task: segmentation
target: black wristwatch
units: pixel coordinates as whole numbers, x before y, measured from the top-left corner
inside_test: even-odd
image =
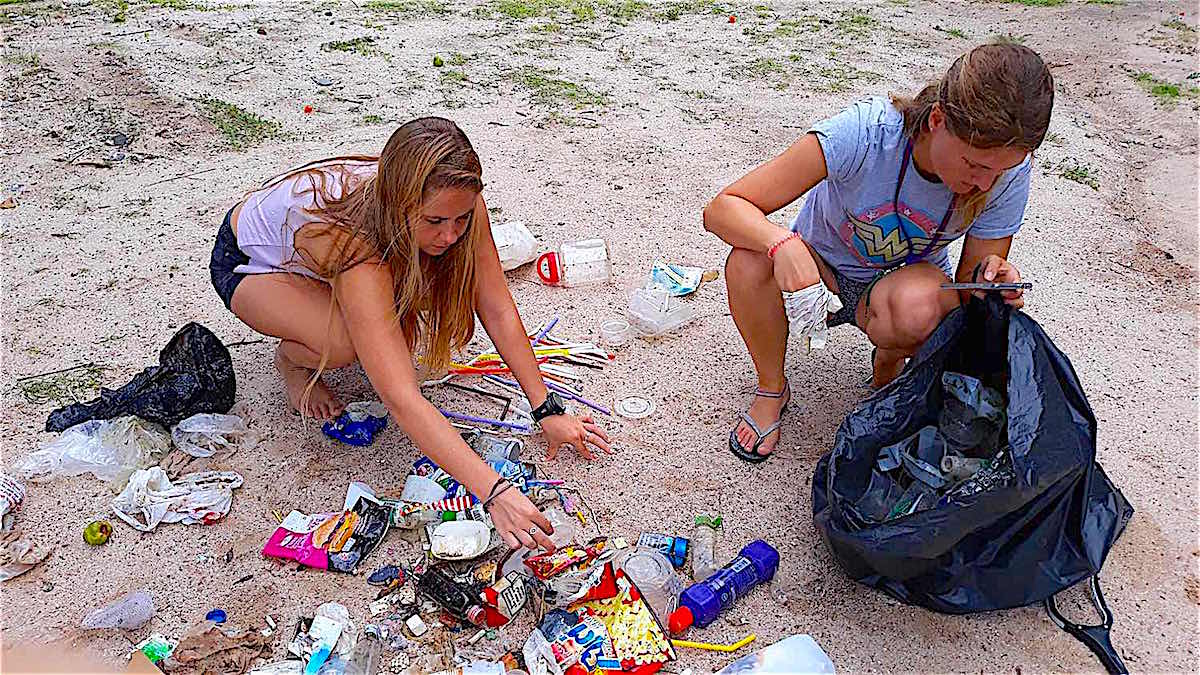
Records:
[[[532,411],[531,416],[536,423],[540,423],[545,418],[551,416],[566,414],[567,411],[563,400],[556,392],[549,392],[548,396],[542,404]]]

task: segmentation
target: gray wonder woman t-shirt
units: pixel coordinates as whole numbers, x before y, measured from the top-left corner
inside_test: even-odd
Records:
[[[881,271],[903,264],[910,254],[924,254],[924,259],[952,275],[946,245],[965,234],[984,239],[1000,239],[1016,233],[1021,227],[1028,195],[1031,169],[1031,157],[999,176],[982,211],[966,230],[962,225],[962,213],[956,208],[939,240],[930,245],[954,195],[943,183],[927,181],[909,162],[896,211],[893,200],[906,144],[902,115],[887,98],[875,97],[852,105],[840,113],[813,126],[809,132],[818,136],[829,175],[809,192],[791,227],[841,274],[853,280],[868,281]]]

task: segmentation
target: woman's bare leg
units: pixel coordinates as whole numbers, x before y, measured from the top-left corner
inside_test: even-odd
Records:
[[[774,276],[773,263],[765,254],[735,247],[726,261],[726,280],[731,313],[754,364],[760,389],[771,392],[781,392],[785,386],[784,365],[789,328],[783,305],[782,294]],[[788,399],[756,396],[750,406],[748,413],[758,426],[764,428],[779,418],[781,409]],[[750,449],[755,441],[755,433],[743,422],[738,425],[735,435],[742,447]],[[831,274],[821,259],[814,255],[814,260],[828,288],[837,289]],[[770,435],[760,448],[758,453],[765,455],[773,451],[778,440],[778,432]]]
[[[323,355],[327,355],[326,368],[345,367],[357,360],[340,312],[335,307],[330,317],[330,306],[333,301],[330,287],[323,282],[295,274],[279,273],[247,275],[238,285],[232,299],[232,311],[255,331],[282,339],[273,360],[283,379],[289,402],[296,410],[301,410],[301,400],[316,368],[320,365]],[[302,414],[319,419],[332,419],[342,412],[344,405],[319,378],[310,393]]]
[[[941,269],[929,263],[919,263],[901,268],[880,279],[871,290],[869,308],[865,296],[856,310],[856,321],[877,348],[873,364],[872,386],[882,387],[899,375],[903,368],[905,359],[915,354],[936,328],[943,318],[960,304],[958,292],[940,289],[940,285],[949,281]]]

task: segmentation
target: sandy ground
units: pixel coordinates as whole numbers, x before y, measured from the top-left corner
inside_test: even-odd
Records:
[[[5,52],[3,191],[18,207],[0,211],[3,247],[4,463],[52,437],[40,431],[51,405],[29,405],[12,389],[13,378],[90,361],[108,366],[105,383],[118,386],[146,365],[179,325],[197,319],[231,343],[257,337],[220,306],[205,268],[219,218],[245,190],[285,167],[336,153],[377,151],[396,124],[419,114],[442,114],[460,122],[485,160],[486,198],[499,219],[523,219],[547,243],[603,235],[614,249],[615,282],[599,290],[545,288],[525,269],[510,274],[510,285],[529,326],[560,315],[563,336],[592,337],[658,256],[713,268],[722,265],[726,247],[700,227],[700,209],[722,186],[786,146],[811,123],[864,96],[915,89],[968,47],[995,34],[1010,34],[1043,53],[1058,81],[1056,112],[1012,259],[1036,285],[1028,309],[1073,361],[1100,421],[1099,460],[1139,511],[1105,567],[1105,589],[1117,620],[1112,637],[1132,670],[1196,672],[1198,622],[1196,275],[1197,115],[1194,98],[1158,102],[1132,75],[1143,70],[1168,83],[1197,84],[1194,3],[1067,4],[1054,8],[908,1],[881,3],[780,3],[707,9],[703,2],[676,4],[678,20],[597,12],[510,19],[473,2],[415,4],[427,12],[378,12],[350,2],[272,3],[201,8],[133,2],[123,23],[111,23],[117,3],[45,2],[0,6]],[[1083,671],[1100,667],[1084,647],[1051,625],[1039,607],[957,618],[901,606],[846,579],[819,540],[811,521],[810,476],[845,413],[865,394],[869,343],[851,327],[834,331],[829,349],[809,356],[792,349],[787,367],[801,404],[789,412],[779,453],[762,467],[747,467],[726,452],[726,433],[752,386],[752,371],[717,282],[692,301],[703,316],[676,337],[630,345],[587,388],[599,400],[642,392],[659,403],[655,417],[631,424],[608,423],[620,453],[593,464],[568,455],[547,468],[583,488],[604,532],[631,537],[645,529],[686,534],[693,513],[721,509],[728,525],[717,551],[726,558],[752,537],[765,537],[783,552],[776,593],[756,591],[701,636],[729,642],[753,630],[763,646],[794,632],[811,633],[844,671]],[[232,348],[241,401],[265,442],[220,464],[246,476],[228,518],[212,527],[165,526],[145,536],[121,525],[109,546],[90,549],[79,540],[81,529],[113,496],[101,482],[81,477],[32,486],[18,523],[56,551],[43,565],[1,588],[4,642],[73,644],[113,665],[150,631],[174,636],[213,607],[224,607],[235,622],[256,624],[269,612],[285,626],[327,599],[345,603],[361,623],[369,594],[363,579],[282,567],[257,553],[274,526],[272,510],[336,508],[350,480],[396,490],[416,452],[394,428],[368,451],[335,445],[288,414],[267,341]],[[76,632],[82,614],[126,590],[151,588],[158,615],[138,631]],[[279,134],[248,150],[237,151],[201,113],[204,96],[226,100],[280,124]],[[333,376],[335,390],[352,400],[370,391],[360,370]],[[686,652],[671,671],[715,669],[728,660]],[[365,36],[373,55],[323,50],[322,43]],[[83,164],[117,152],[108,142],[119,131],[132,140],[109,169]],[[1096,188],[1062,178],[1062,164],[1087,166]],[[411,552],[393,538],[367,569]],[[513,628],[500,641],[517,648],[527,632]],[[550,90],[546,76],[586,88]]]

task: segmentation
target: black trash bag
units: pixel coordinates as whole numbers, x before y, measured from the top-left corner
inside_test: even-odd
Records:
[[[134,415],[170,427],[197,413],[227,413],[233,405],[235,396],[235,377],[230,354],[218,337],[202,325],[192,322],[181,328],[159,354],[159,365],[147,368],[118,390],[102,388],[99,397],[86,403],[75,403],[53,411],[47,419],[46,431],[59,432],[80,423],[94,419],[107,419],[127,415]]]
[[[819,460],[813,480],[813,519],[837,561],[851,577],[903,601],[943,613],[959,614],[1025,606],[1036,603],[1098,573],[1110,549],[1134,511],[1095,461],[1096,421],[1070,363],[1032,319],[1005,306],[996,293],[986,301],[974,300],[947,316],[901,376],[853,410],[839,428],[833,449]],[[971,376],[1007,396],[1007,423],[998,440],[1011,448],[1006,465],[995,467],[986,488],[951,490],[926,509],[885,521],[879,517],[899,489],[877,468],[880,450],[939,422],[945,396],[942,377],[946,370]]]

